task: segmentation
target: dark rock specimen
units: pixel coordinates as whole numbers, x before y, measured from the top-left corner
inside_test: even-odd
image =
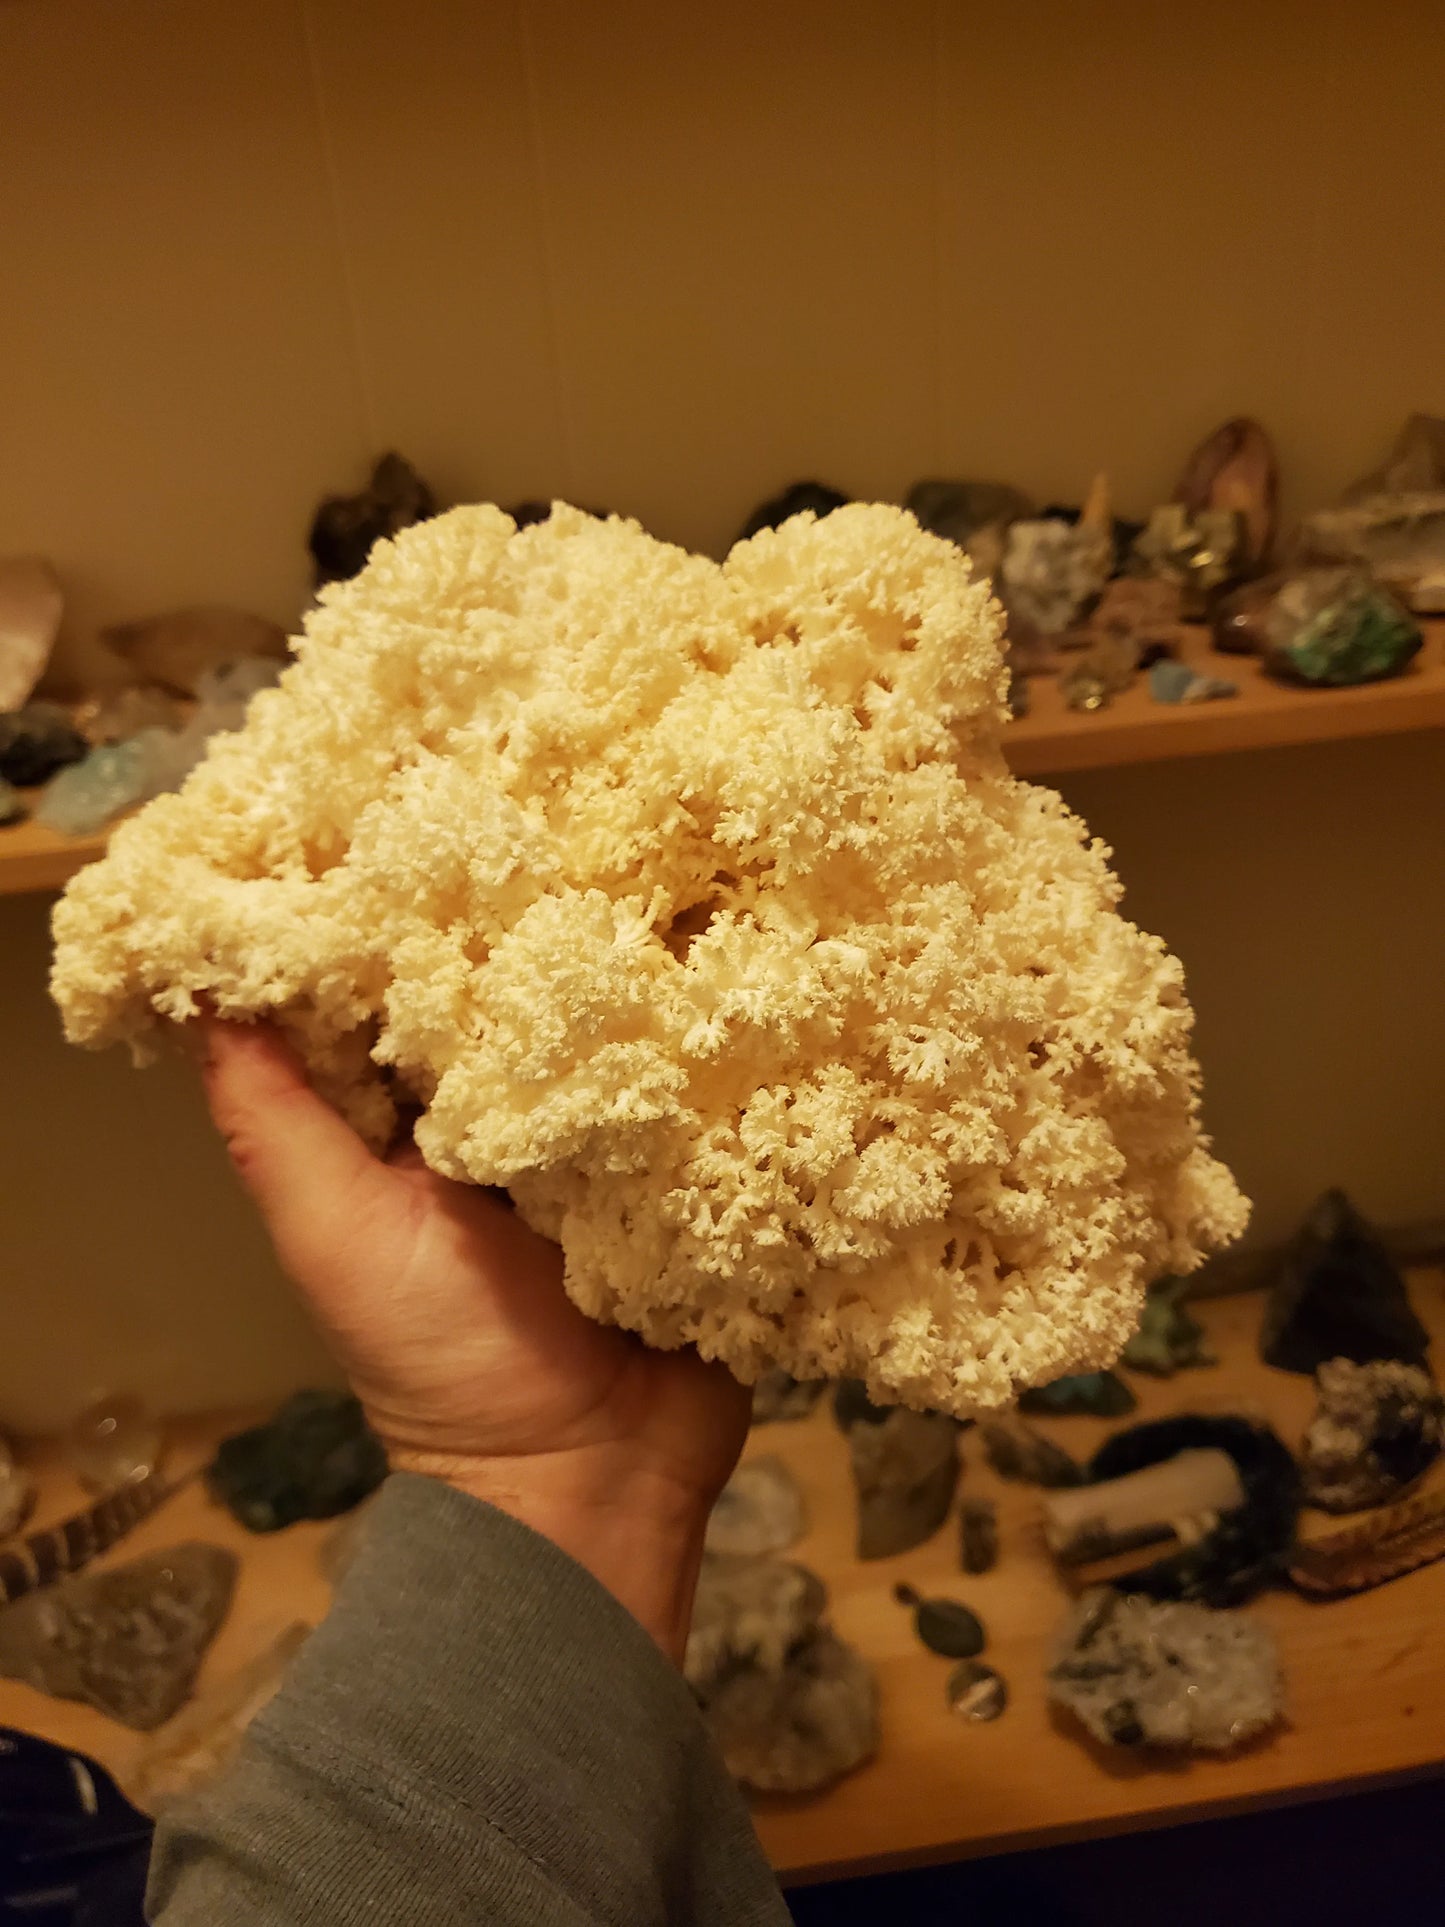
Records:
[[[1050,1699],[1069,1710],[1097,1741],[1126,1747],[1149,1746],[1219,1752],[1231,1750],[1275,1724],[1281,1710],[1281,1682],[1273,1636],[1242,1614],[1174,1603],[1162,1603],[1103,1590],[1084,1595],[1071,1616],[1048,1674]]]
[[[1189,1280],[1170,1277],[1151,1287],[1136,1333],[1131,1337],[1122,1355],[1122,1362],[1131,1369],[1155,1376],[1171,1376],[1180,1369],[1215,1365],[1218,1361],[1208,1352],[1202,1327],[1186,1310]]]
[[[841,1379],[835,1384],[832,1401],[834,1421],[845,1433],[856,1423],[882,1424],[895,1408],[876,1405],[869,1397],[864,1382],[856,1379]]]
[[[802,1537],[808,1525],[805,1502],[796,1478],[780,1459],[761,1456],[739,1465],[719,1496],[708,1521],[705,1543],[710,1551],[741,1555],[762,1555],[782,1551]]]
[[[394,452],[384,455],[375,465],[367,488],[357,495],[326,497],[318,508],[307,539],[318,587],[330,581],[350,579],[363,569],[376,542],[437,514],[437,504],[429,487],[408,461]]]
[[[960,1602],[946,1597],[923,1598],[911,1586],[900,1584],[893,1589],[896,1600],[913,1611],[915,1631],[921,1643],[931,1651],[943,1657],[958,1659],[973,1657],[983,1650],[985,1643],[984,1628],[976,1615]]]
[[[1270,1428],[1238,1417],[1184,1414],[1135,1426],[1113,1436],[1095,1455],[1087,1469],[1091,1483],[1113,1480],[1188,1452],[1218,1450],[1233,1460],[1245,1493],[1245,1504],[1220,1516],[1217,1526],[1195,1542],[1118,1581],[1132,1593],[1160,1599],[1185,1599],[1220,1607],[1239,1604],[1282,1576],[1293,1541],[1301,1499],[1300,1474],[1288,1449]]]
[[[0,779],[21,788],[43,784],[58,770],[85,758],[90,747],[84,735],[74,727],[66,711],[56,703],[35,702],[0,716]]]
[[[1075,1486],[1084,1482],[1085,1471],[1066,1450],[1021,1420],[1009,1418],[983,1420],[980,1430],[988,1463],[1004,1478],[1051,1489]]]
[[[1023,1393],[1018,1402],[1020,1410],[1035,1414],[1066,1415],[1086,1413],[1102,1417],[1123,1416],[1133,1411],[1138,1403],[1135,1394],[1115,1373],[1106,1370],[1065,1375],[1044,1386],[1033,1388]]]
[[[854,1422],[846,1431],[858,1501],[858,1558],[865,1560],[906,1552],[923,1543],[942,1525],[951,1504],[959,1469],[956,1422],[948,1417],[896,1408],[879,1423]]]
[[[998,1548],[997,1508],[993,1501],[985,1498],[965,1498],[961,1505],[959,1517],[961,1566],[965,1572],[974,1575],[989,1572],[997,1562]]]
[[[328,1519],[355,1506],[381,1483],[387,1469],[384,1448],[365,1423],[359,1401],[344,1392],[311,1389],[293,1395],[270,1422],[224,1439],[205,1475],[209,1489],[249,1531],[268,1532],[303,1519]]]
[[[706,1554],[703,1562],[683,1669],[729,1769],[740,1782],[761,1791],[808,1792],[830,1783],[871,1757],[878,1743],[877,1688],[871,1668],[823,1624],[827,1590],[808,1569],[771,1559],[749,1559]]]
[[[811,512],[820,518],[847,504],[851,498],[831,487],[809,480],[794,483],[779,494],[761,503],[750,515],[740,531],[737,540],[744,540],[766,529],[776,528],[797,514]]]
[[[238,1565],[235,1555],[219,1547],[192,1542],[102,1572],[72,1577],[40,1590],[0,1612],[0,1674],[23,1681],[53,1696],[84,1701],[108,1716],[141,1731],[149,1731],[168,1719],[187,1697],[204,1653],[228,1609]]]
[[[752,1419],[753,1425],[800,1420],[808,1416],[826,1388],[826,1380],[799,1380],[780,1368],[776,1368],[763,1375],[754,1388]]]
[[[1305,1496],[1310,1503],[1332,1512],[1349,1512],[1391,1502],[1401,1496],[1438,1457],[1445,1442],[1445,1399],[1428,1374],[1419,1367],[1387,1359],[1360,1365],[1342,1357],[1322,1364],[1316,1376],[1320,1406],[1304,1438],[1301,1459]]]
[[[1339,1356],[1361,1363],[1390,1358],[1425,1367],[1429,1336],[1410,1305],[1403,1280],[1375,1232],[1339,1189],[1331,1189],[1316,1202],[1281,1259],[1279,1274],[1269,1293],[1260,1339],[1261,1354],[1267,1363],[1280,1369],[1312,1374],[1326,1362]]]

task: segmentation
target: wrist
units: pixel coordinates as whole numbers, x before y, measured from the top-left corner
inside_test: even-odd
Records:
[[[433,1477],[498,1508],[545,1537],[579,1563],[635,1617],[676,1665],[682,1662],[711,1499],[619,1450],[596,1450],[482,1458],[453,1457],[414,1451],[392,1452],[393,1468]]]

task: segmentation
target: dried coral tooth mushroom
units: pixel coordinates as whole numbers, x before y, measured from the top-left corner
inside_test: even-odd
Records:
[[[1201,1136],[1182,970],[1159,941],[1122,920],[1106,852],[1053,793],[1010,778],[1002,757],[1001,614],[958,550],[892,507],[854,505],[757,535],[718,565],[650,538],[637,525],[565,509],[521,533],[494,507],[461,508],[379,544],[361,576],[325,590],[279,688],[256,697],[244,730],[218,740],[185,786],[118,828],[106,859],[79,874],[57,910],[54,993],[76,1043],[148,1046],[206,995],[224,1015],[277,1017],[320,1086],[373,1141],[392,1129],[397,1083],[422,1107],[416,1141],[439,1172],[510,1188],[526,1219],[563,1243],[569,1292],[586,1311],[668,1347],[692,1341],[749,1380],[775,1365],[801,1377],[857,1376],[876,1397],[961,1413],[1006,1405],[1018,1388],[1111,1361],[1135,1325],[1148,1278],[1187,1272],[1243,1227],[1246,1205]]]

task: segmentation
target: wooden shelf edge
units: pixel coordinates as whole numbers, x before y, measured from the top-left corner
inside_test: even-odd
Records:
[[[1193,707],[1153,703],[1143,677],[1106,709],[1087,714],[1067,709],[1053,679],[1032,679],[1033,711],[1006,729],[1003,748],[1010,767],[1019,777],[1051,777],[1072,772],[1317,742],[1340,741],[1445,728],[1445,621],[1426,622],[1426,644],[1416,662],[1399,678],[1345,689],[1292,688],[1269,679],[1256,661],[1215,653],[1202,629],[1185,645],[1185,658],[1202,671],[1237,682],[1239,695]],[[109,835],[105,830],[80,839],[61,836],[31,820],[0,831],[0,895],[59,890],[75,872],[104,853]]]

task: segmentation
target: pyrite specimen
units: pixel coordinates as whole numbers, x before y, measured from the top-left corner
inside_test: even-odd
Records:
[[[1029,1413],[1059,1415],[1086,1413],[1102,1417],[1123,1416],[1133,1411],[1137,1404],[1136,1396],[1126,1383],[1110,1370],[1065,1375],[1045,1385],[1028,1390],[1019,1398],[1019,1410]]]
[[[21,557],[0,561],[0,713],[15,711],[27,702],[46,667],[60,627],[64,603],[62,588],[51,564],[40,557]]]
[[[0,1673],[58,1697],[84,1701],[108,1716],[141,1731],[150,1731],[170,1717],[187,1697],[204,1653],[228,1609],[238,1564],[234,1554],[215,1546],[191,1542],[99,1573],[74,1576],[39,1590],[0,1612]]]
[[[1191,1282],[1187,1279],[1167,1278],[1151,1286],[1137,1331],[1127,1343],[1121,1360],[1129,1369],[1164,1378],[1182,1369],[1215,1365],[1217,1361],[1208,1351],[1203,1328],[1185,1309]]]
[[[1266,1304],[1259,1345],[1264,1361],[1280,1369],[1313,1375],[1328,1360],[1341,1357],[1361,1363],[1390,1358],[1425,1367],[1429,1336],[1410,1305],[1404,1282],[1374,1230],[1339,1189],[1330,1189],[1313,1205],[1284,1255]]]
[[[808,1416],[826,1388],[825,1380],[800,1380],[779,1367],[763,1374],[754,1389],[752,1420],[753,1425],[800,1420]]]
[[[1070,1711],[1096,1740],[1111,1745],[1226,1752],[1270,1728],[1281,1716],[1282,1686],[1275,1644],[1271,1633],[1242,1614],[1179,1603],[1164,1603],[1102,1589],[1083,1596],[1068,1620],[1048,1677],[1050,1699]]]
[[[801,1488],[789,1468],[776,1457],[761,1457],[739,1465],[718,1498],[708,1521],[705,1544],[710,1551],[728,1554],[759,1555],[780,1552],[795,1543],[808,1529],[807,1511]]]
[[[244,658],[259,657],[282,664],[290,651],[285,629],[265,618],[233,608],[204,606],[186,608],[105,628],[102,641],[144,679],[182,697],[202,697],[204,676]]]
[[[1136,573],[1168,579],[1180,587],[1182,612],[1185,617],[1202,617],[1220,591],[1239,577],[1243,566],[1244,538],[1242,517],[1234,510],[1206,509],[1193,513],[1177,501],[1156,508],[1134,546],[1132,565]]]
[[[1332,1513],[1355,1511],[1397,1500],[1434,1462],[1445,1444],[1445,1398],[1425,1370],[1393,1359],[1360,1364],[1338,1357],[1321,1365],[1316,1375],[1319,1407],[1305,1435],[1300,1460],[1306,1500]]]
[[[437,514],[437,504],[430,488],[408,461],[391,451],[375,463],[367,488],[352,496],[329,496],[319,504],[307,539],[318,587],[355,576],[364,568],[376,543]]]
[[[997,1507],[993,1500],[982,1498],[965,1498],[961,1503],[959,1517],[961,1567],[967,1573],[976,1575],[988,1572],[997,1563],[998,1551]]]
[[[847,1435],[858,1502],[857,1556],[864,1561],[910,1551],[931,1537],[943,1523],[950,1507],[959,1472],[956,1422],[947,1417],[896,1408],[879,1423],[862,1422],[849,1425]]]
[[[381,1483],[387,1469],[384,1448],[365,1422],[359,1401],[344,1392],[325,1390],[300,1391],[287,1401],[270,1422],[224,1439],[205,1475],[209,1489],[245,1527],[256,1532],[270,1532],[302,1519],[328,1519],[355,1506]]]
[[[878,1746],[877,1690],[871,1667],[822,1623],[827,1591],[808,1569],[770,1559],[748,1559],[705,1554],[683,1669],[730,1771],[741,1783],[760,1791],[809,1792],[831,1783],[869,1758]]]

